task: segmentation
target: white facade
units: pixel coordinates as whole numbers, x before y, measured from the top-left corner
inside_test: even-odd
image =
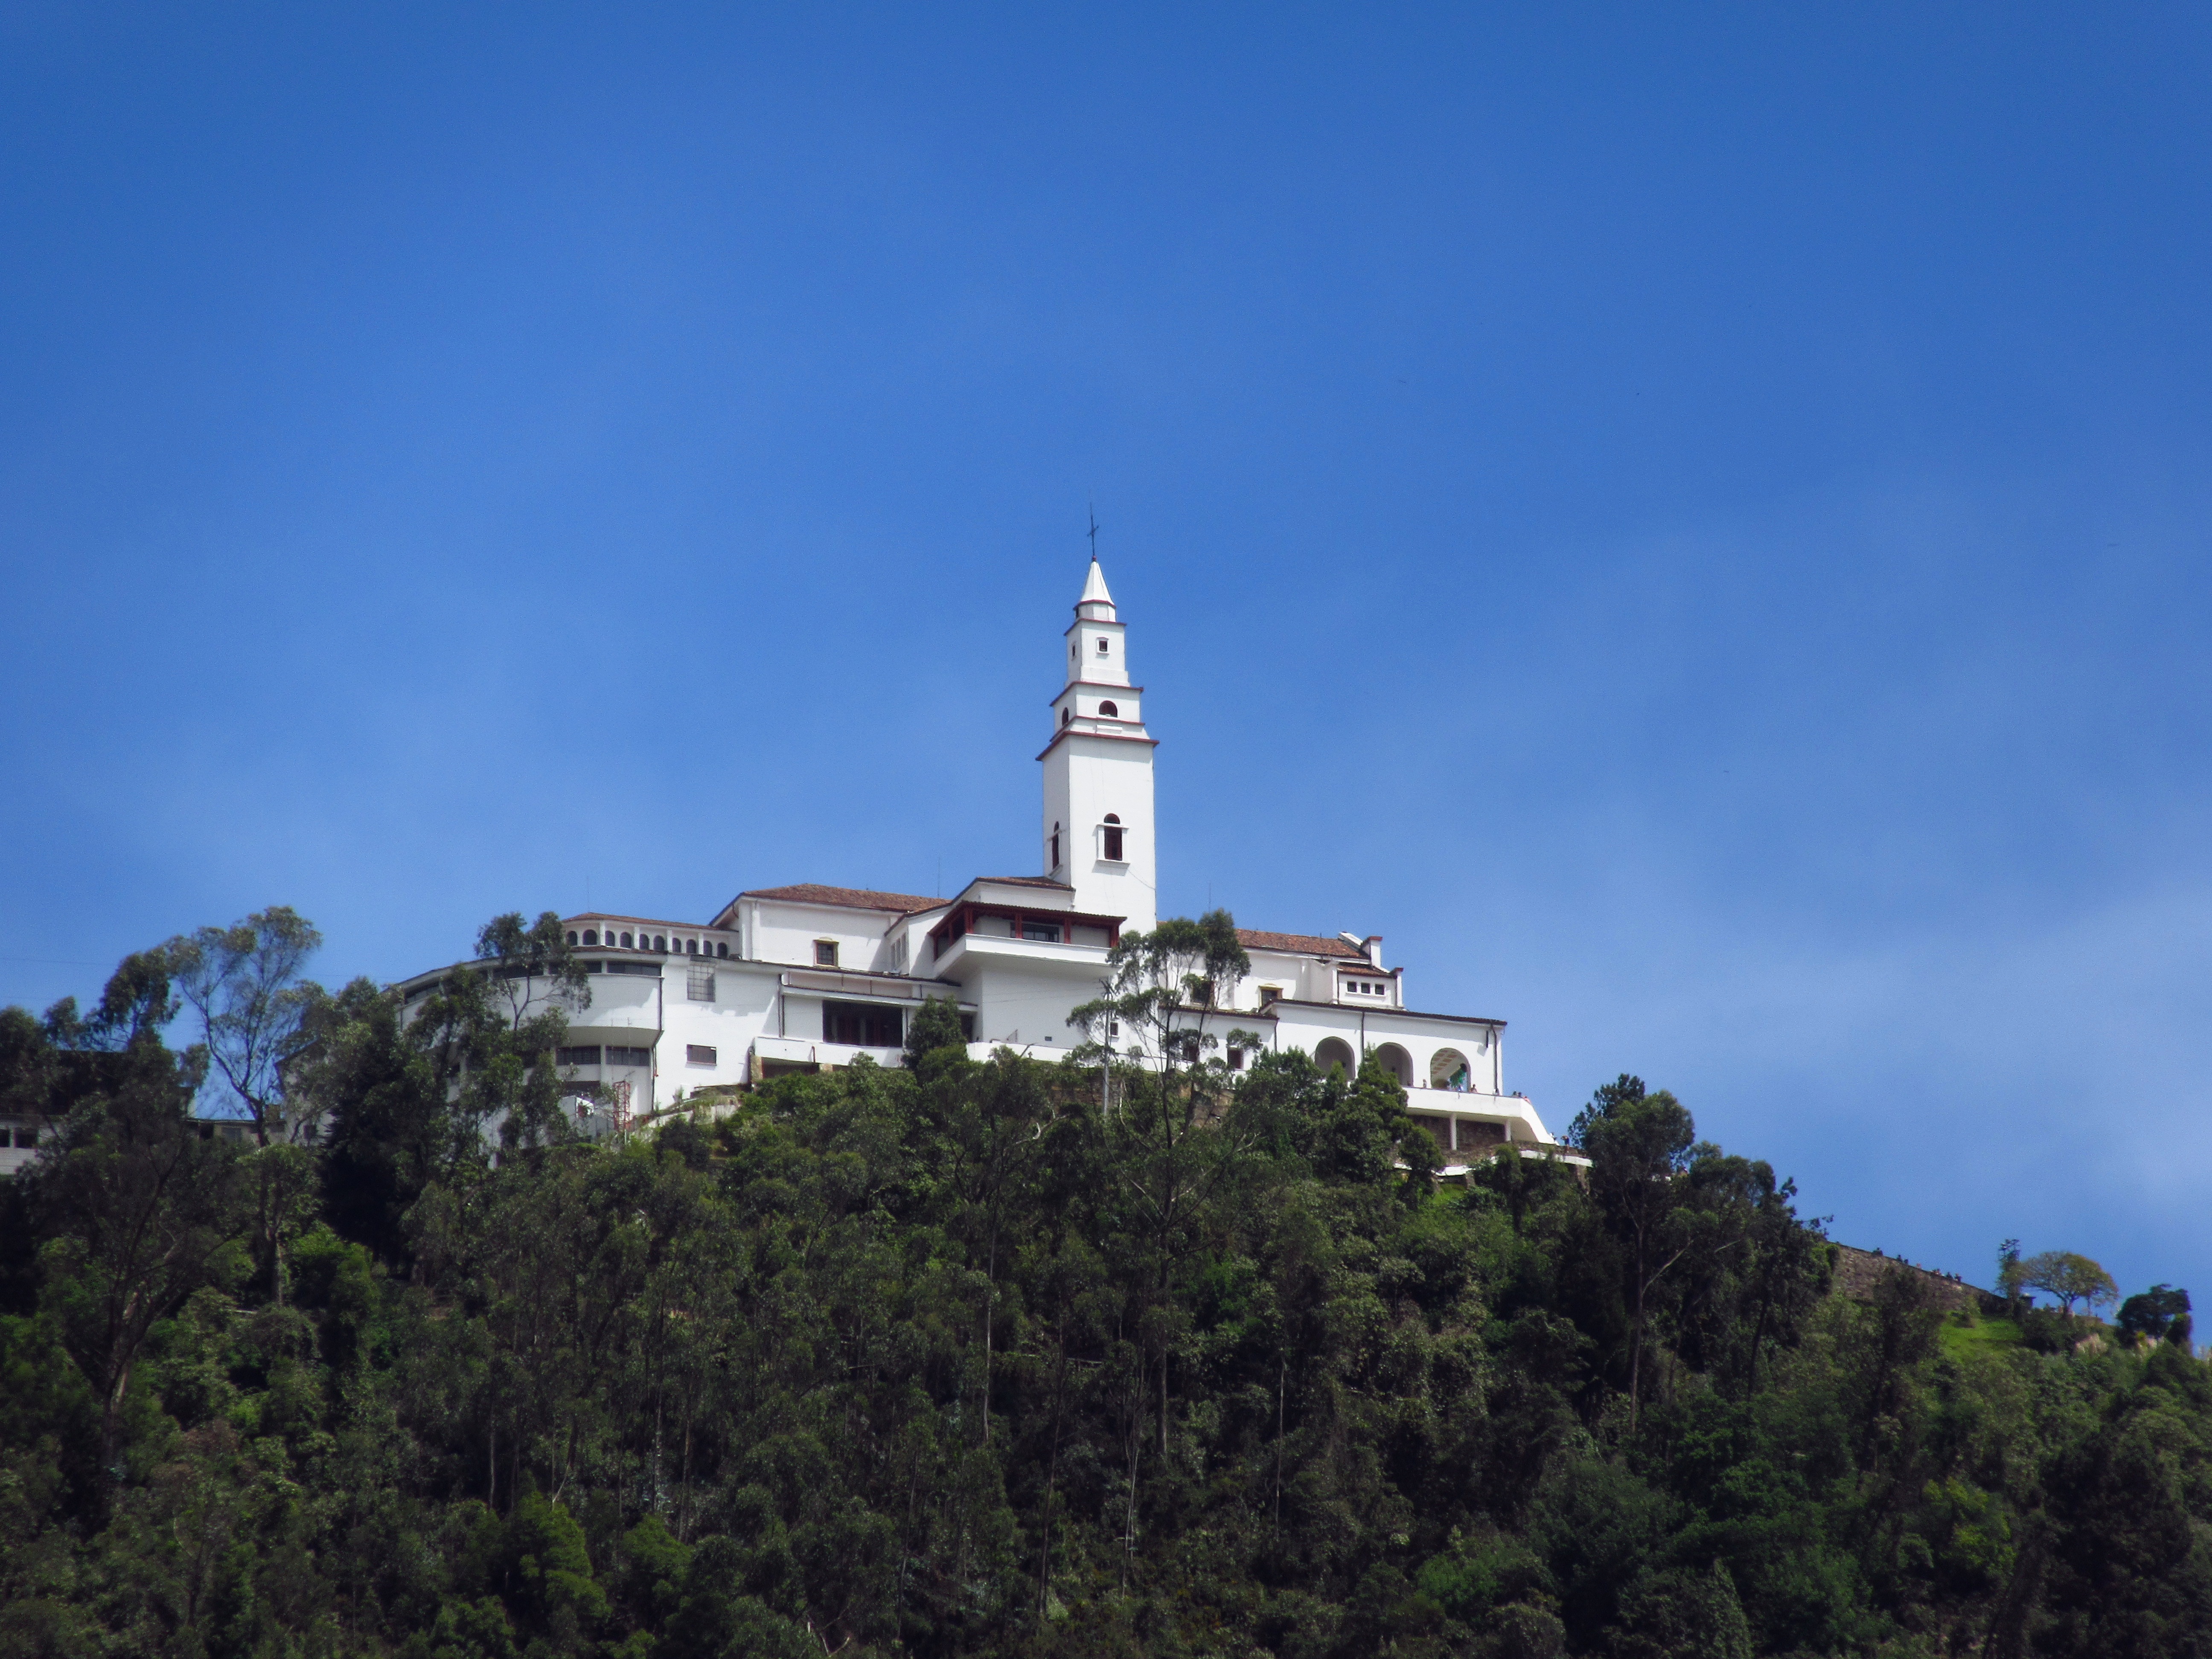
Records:
[[[564,923],[590,977],[590,1006],[574,1014],[564,1062],[571,1077],[641,1119],[708,1089],[713,1099],[785,1071],[842,1066],[864,1053],[884,1066],[900,1065],[906,1023],[927,996],[954,1000],[979,1058],[1001,1044],[1051,1060],[1083,1040],[1066,1022],[1069,1009],[1099,994],[1109,951],[1124,930],[1149,930],[1158,923],[1152,766],[1154,747],[1128,665],[1127,632],[1095,560],[1065,638],[1043,767],[1039,875],[978,878],[950,899],[812,884],[744,890],[704,925],[590,912]],[[1500,1020],[1415,1012],[1408,1007],[1402,969],[1383,967],[1380,936],[1329,938],[1243,930],[1253,971],[1214,1017],[1218,1035],[1234,1026],[1259,1032],[1265,1044],[1354,1068],[1370,1050],[1407,1085],[1410,1106],[1456,1167],[1503,1143],[1548,1146],[1552,1139],[1529,1101],[1504,1090]],[[404,982],[411,1000],[433,988],[443,969]]]

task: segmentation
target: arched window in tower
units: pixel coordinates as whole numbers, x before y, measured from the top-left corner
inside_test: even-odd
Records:
[[[1070,724],[1073,717],[1072,708],[1065,707],[1061,709],[1060,724],[1065,726]]]
[[[1100,716],[1107,718],[1118,718],[1118,707],[1115,702],[1109,700],[1102,702],[1099,709]]]
[[[1060,825],[1056,821],[1053,826],[1049,839],[1049,862],[1048,873],[1057,871],[1060,865]]]
[[[1107,861],[1118,862],[1124,859],[1124,831],[1117,815],[1109,813],[1105,817],[1102,836],[1103,846],[1103,856]]]

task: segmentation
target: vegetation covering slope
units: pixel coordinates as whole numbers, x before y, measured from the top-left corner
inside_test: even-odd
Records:
[[[209,957],[133,957],[93,1013],[0,1014],[0,1103],[57,1121],[36,1164],[7,1188],[0,1327],[0,1652],[207,1659],[398,1653],[413,1659],[732,1659],[754,1655],[2197,1655],[2212,1643],[2212,1382],[2161,1312],[2133,1344],[1960,1340],[1909,1272],[1860,1302],[1826,1294],[1831,1249],[1766,1166],[1696,1141],[1688,1112],[1627,1077],[1601,1089],[1574,1127],[1591,1168],[1509,1158],[1445,1187],[1394,1078],[1371,1063],[1350,1079],[1286,1053],[1232,1074],[1206,1051],[1157,1069],[967,1058],[949,1007],[915,1019],[909,1066],[778,1079],[710,1125],[680,1120],[613,1146],[565,1139],[550,1064],[561,1012],[518,1004],[498,969],[459,975],[409,1022],[386,992],[207,980]],[[247,1143],[203,1139],[187,1113],[211,1066],[236,1066],[258,994],[281,1054]],[[1236,970],[1224,917],[1125,953],[1111,1004],[1139,1018],[1150,988]],[[486,950],[562,975],[558,934],[509,921]],[[199,963],[206,1044],[166,1046],[180,974]],[[315,1147],[286,1128],[324,1114]]]

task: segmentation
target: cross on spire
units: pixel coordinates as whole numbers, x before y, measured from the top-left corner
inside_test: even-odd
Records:
[[[1097,556],[1097,542],[1099,528],[1095,514],[1095,502],[1090,506],[1088,538],[1090,541],[1092,562],[1096,563]]]

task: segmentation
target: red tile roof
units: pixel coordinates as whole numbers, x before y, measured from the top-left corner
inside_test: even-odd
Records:
[[[890,911],[910,915],[940,908],[947,900],[869,890],[860,890],[816,884],[799,884],[765,890],[750,890],[738,896],[741,897],[827,905],[842,908]]]
[[[1071,884],[1044,877],[1019,876],[977,877],[975,883],[987,883],[994,884],[1051,888],[1073,891]]]
[[[1340,939],[1238,928],[1238,939],[1249,950],[1261,950],[1363,961],[1366,960],[1364,953]]]

